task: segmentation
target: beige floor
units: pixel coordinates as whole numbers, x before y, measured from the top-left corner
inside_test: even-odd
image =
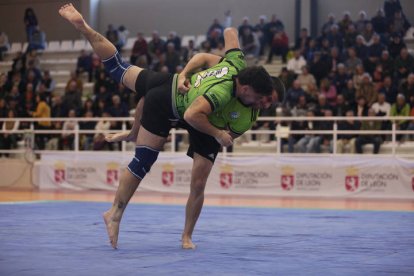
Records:
[[[205,205],[222,206],[242,206],[253,207],[276,208],[293,208],[326,209],[361,210],[378,210],[401,211],[414,211],[414,200],[373,200],[351,199],[299,198],[267,197],[247,196],[206,196]],[[0,202],[42,201],[46,200],[79,201],[112,202],[114,196],[114,192],[91,191],[85,192],[41,191],[26,189],[3,189],[0,189]],[[135,203],[174,204],[182,205],[186,203],[186,195],[170,194],[155,192],[142,191],[135,194],[131,201]]]

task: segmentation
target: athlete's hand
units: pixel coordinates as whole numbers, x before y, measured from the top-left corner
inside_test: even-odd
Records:
[[[231,135],[226,131],[223,130],[219,132],[217,136],[216,134],[215,140],[216,139],[218,143],[224,147],[227,147],[232,145],[233,143],[233,139]]]
[[[190,81],[184,74],[180,74],[178,75],[177,84],[177,88],[179,92],[184,94],[188,92],[189,91],[191,87]]]

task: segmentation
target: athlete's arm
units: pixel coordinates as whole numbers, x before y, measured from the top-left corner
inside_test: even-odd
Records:
[[[240,46],[238,37],[238,33],[237,29],[230,27],[232,28],[226,28],[224,31],[224,38],[225,50],[226,52],[229,50],[237,48],[240,49]]]
[[[201,132],[202,132],[213,137],[223,146],[229,146],[233,144],[233,139],[227,131],[218,129],[211,124],[208,119],[208,116],[212,111],[210,103],[203,97],[197,97],[184,113],[184,120],[194,128]]]
[[[190,89],[190,85],[189,78],[196,72],[203,68],[211,67],[219,63],[222,57],[216,55],[205,53],[198,53],[192,57],[178,77],[177,84],[178,90],[181,92],[186,92]]]

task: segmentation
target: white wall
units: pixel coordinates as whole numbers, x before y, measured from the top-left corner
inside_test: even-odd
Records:
[[[106,30],[108,24],[112,23],[116,26],[123,24],[135,35],[136,32],[141,31],[148,35],[156,28],[162,35],[166,35],[171,30],[177,31],[180,35],[193,34],[204,34],[207,30],[213,19],[217,18],[223,21],[225,11],[231,9],[233,20],[233,26],[237,26],[241,23],[243,16],[249,16],[251,22],[256,24],[260,15],[264,14],[270,17],[274,13],[284,22],[288,34],[292,37],[294,33],[294,9],[295,1],[277,0],[202,0],[176,0],[172,1],[164,0],[124,0],[120,1],[106,0],[100,0],[100,5],[99,10],[100,14],[99,21],[100,31]]]
[[[324,22],[327,22],[328,14],[332,12],[336,15],[336,19],[338,20],[342,19],[344,11],[349,11],[353,20],[356,20],[358,17],[359,11],[363,10],[367,12],[369,19],[375,15],[379,8],[383,8],[384,0],[347,0],[343,1],[329,0],[318,0],[318,27],[319,25],[318,32],[319,32]],[[400,0],[404,12],[412,24],[414,24],[414,0]]]

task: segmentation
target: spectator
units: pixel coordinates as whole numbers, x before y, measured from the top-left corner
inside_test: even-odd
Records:
[[[118,50],[119,51],[121,52],[123,47],[126,45],[129,34],[129,30],[123,25],[120,25],[117,32],[118,34],[118,42],[119,43],[115,44]]]
[[[83,151],[84,150],[92,150],[92,149],[94,134],[90,133],[85,133],[87,134],[82,134],[80,135],[80,139]],[[96,121],[82,121],[80,122],[79,123],[79,129],[82,130],[94,130],[96,125]],[[93,112],[89,110],[85,112],[83,117],[86,118],[92,118],[93,116]]]
[[[219,29],[223,34],[224,28],[221,24],[220,25],[219,19],[215,18],[213,21],[213,22],[208,29],[206,35],[207,38],[209,38],[213,31],[217,29]]]
[[[391,117],[396,116],[409,116],[410,114],[410,107],[408,103],[406,103],[406,100],[404,95],[402,94],[398,94],[396,103],[392,104],[390,114]],[[406,130],[407,127],[409,122],[406,120],[398,120],[396,123],[397,130]],[[398,136],[397,134],[397,141],[402,142],[403,135],[399,134]]]
[[[356,40],[356,42],[354,46],[356,53],[357,57],[363,61],[367,59],[369,53],[368,52],[369,47],[368,49],[367,43],[362,35],[357,35]]]
[[[340,33],[345,34],[346,32],[349,28],[350,25],[354,26],[352,21],[351,16],[349,11],[345,11],[343,14],[343,18],[342,19],[338,24],[340,29]],[[350,47],[348,46],[347,46],[345,47]]]
[[[83,82],[79,76],[76,72],[77,71],[71,71],[69,80],[68,80],[65,88],[65,92],[66,92],[72,88],[69,87],[74,85],[77,86],[71,89],[76,89],[81,95],[83,91]]]
[[[322,36],[326,35],[331,29],[332,25],[336,24],[335,15],[332,13],[331,12],[328,16],[328,21],[323,24],[322,27],[322,31],[321,29]]]
[[[32,117],[37,118],[51,118],[51,108],[46,102],[43,96],[37,95],[36,98],[36,102],[37,104],[35,112],[31,112]],[[42,150],[45,149],[45,144],[49,136],[48,134],[36,134],[35,138],[35,142],[38,149]],[[51,125],[51,121],[40,121],[35,124],[35,129],[40,130],[46,130],[50,129]]]
[[[89,98],[84,102],[81,114],[83,116],[88,112],[92,112],[93,115],[94,107],[94,103],[92,99]]]
[[[379,60],[379,63],[382,67],[384,76],[393,76],[394,74],[394,61],[387,50],[383,50],[381,56]]]
[[[402,49],[407,47],[406,46],[406,45],[399,34],[395,33],[393,33],[390,38],[390,42],[388,46],[388,50],[392,58],[395,59],[400,55]]]
[[[368,115],[368,111],[369,107],[367,106],[367,102],[364,96],[357,96],[356,99],[356,105],[354,109],[353,114],[355,114],[355,116],[360,117],[366,116]]]
[[[364,73],[362,79],[360,86],[357,88],[356,92],[356,96],[357,98],[361,96],[364,97],[367,103],[368,107],[371,107],[373,103],[377,100],[378,94],[378,93],[374,86],[372,82],[372,80],[368,73]]]
[[[390,113],[391,107],[390,103],[386,101],[386,97],[385,94],[381,93],[379,93],[378,96],[378,100],[373,104],[371,108],[375,112],[375,116],[390,116]]]
[[[173,43],[169,42],[167,46],[167,50],[165,54],[165,64],[168,68],[168,72],[171,73],[175,73],[175,70],[178,65],[180,65],[180,61],[181,63],[179,52],[176,51]]]
[[[295,151],[295,146],[299,140],[300,141],[305,135],[301,133],[299,134],[289,134],[288,139],[288,152],[290,153],[294,153]],[[296,121],[292,121],[290,128],[291,131],[304,131],[306,128],[306,121],[304,120],[300,120]],[[302,114],[301,113],[300,117],[304,117],[306,115]]]
[[[291,88],[294,80],[295,80],[295,76],[293,72],[288,71],[286,67],[283,67],[279,76],[280,80],[281,79],[285,86],[287,90]]]
[[[400,11],[402,11],[402,8],[399,0],[385,0],[384,3],[384,11],[388,22],[392,22],[394,18],[395,12]]]
[[[333,135],[327,134],[323,134],[325,135],[320,135],[320,145],[319,147],[323,146],[328,148],[328,152],[332,153],[333,151]],[[329,121],[325,120],[327,121],[322,121],[319,123],[319,127],[321,131],[333,131],[333,121]],[[322,114],[322,116],[327,117],[331,117],[334,115],[333,114],[332,110],[328,109],[326,109]]]
[[[393,81],[391,77],[390,76],[386,76],[384,79],[382,87],[379,91],[379,93],[381,93],[385,95],[386,99],[386,101],[390,103],[394,103],[396,100],[397,95],[397,91],[396,87],[393,83]]]
[[[339,31],[339,27],[337,24],[333,24],[331,27],[329,32],[326,37],[328,39],[330,47],[335,47],[339,49],[339,51],[341,51],[343,47],[343,37],[341,33]]]
[[[7,52],[10,48],[10,46],[7,34],[5,32],[1,31],[0,32],[0,61],[3,61],[4,52]]]
[[[321,94],[318,97],[318,102],[316,106],[315,113],[318,116],[322,116],[325,114],[326,110],[330,110],[331,111],[333,110],[332,106],[327,103],[327,100],[325,95]]]
[[[152,38],[148,44],[148,51],[151,57],[151,61],[152,60],[159,58],[159,56],[163,54],[165,49],[165,41],[160,38],[158,31],[153,31],[152,36]]]
[[[245,25],[241,27],[242,32],[239,33],[239,35],[241,47],[246,56],[251,56],[257,59],[259,55],[260,49],[260,45],[259,40],[255,33],[252,31],[253,27],[249,25]]]
[[[363,151],[362,147],[367,144],[374,144],[373,153],[378,155],[382,141],[382,139],[380,135],[372,134],[361,134],[356,138],[355,142],[356,152],[362,155]],[[361,126],[361,130],[364,131],[377,131],[381,130],[381,121],[375,121],[371,120],[373,121],[362,121]],[[371,107],[368,111],[368,116],[373,117],[375,117],[375,112]]]
[[[107,142],[105,140],[105,136],[108,132],[111,126],[111,125],[110,121],[105,120],[105,118],[109,118],[110,114],[107,112],[103,112],[102,116],[103,118],[96,124],[95,129],[95,130],[100,132],[94,134],[93,143],[93,150],[102,150],[107,146],[109,146]]]
[[[350,47],[349,49],[348,47],[348,58],[345,62],[345,66],[347,67],[349,72],[352,74],[356,71],[356,67],[359,65],[362,65],[362,63],[361,59],[356,56],[356,53],[355,48]]]
[[[41,82],[45,87],[45,90],[49,93],[51,94],[54,91],[56,84],[55,80],[51,78],[50,71],[48,70],[44,70],[43,75]]]
[[[140,32],[138,33],[137,34],[137,38],[133,46],[130,59],[130,63],[133,65],[137,65],[137,60],[141,57],[145,58],[148,64],[152,63],[151,62],[150,57],[148,51],[148,45],[146,40],[141,32]]]
[[[351,108],[350,107],[345,101],[345,99],[343,95],[341,94],[337,94],[336,99],[336,104],[334,110],[334,116],[345,116],[347,111]]]
[[[273,55],[281,56],[283,64],[284,62],[285,64],[287,60],[287,56],[289,49],[289,42],[287,34],[282,30],[275,33],[273,38],[272,39],[271,43],[271,47],[268,54],[267,63],[272,63],[272,59]]]
[[[320,136],[316,134],[305,134],[296,144],[300,153],[319,153],[320,151]],[[318,123],[318,121],[307,120],[309,121],[305,121],[305,130],[310,131],[312,131],[319,130]],[[306,117],[311,119],[315,117],[315,115],[313,111],[308,111]]]
[[[66,117],[68,113],[68,110],[62,101],[62,97],[59,95],[55,95],[52,99],[51,114],[53,118],[59,118]],[[61,129],[61,125],[60,128],[58,129]]]
[[[66,120],[63,124],[61,137],[59,141],[59,150],[63,150],[67,149],[72,150],[74,149],[74,142],[75,134],[72,132],[76,129],[77,125],[77,121],[73,120],[76,116],[76,112],[74,109],[70,109],[68,113],[68,118],[72,118],[73,119],[71,120]]]
[[[356,30],[355,25],[351,24],[347,27],[345,34],[344,35],[344,47],[348,48],[354,46],[356,39],[358,35],[357,31]]]
[[[406,32],[411,26],[407,19],[403,16],[402,11],[396,11],[394,15],[394,18],[391,24],[393,31],[397,33],[402,37],[404,36]]]
[[[291,110],[291,114],[293,117],[306,116],[307,112],[309,109],[309,107],[306,99],[306,95],[301,95],[298,100],[298,104]]]
[[[306,92],[308,91],[308,89],[309,85],[314,84],[316,84],[316,81],[313,75],[309,73],[309,67],[305,66],[303,66],[302,69],[302,73],[298,75],[297,79],[300,83],[302,89]]]
[[[303,66],[306,66],[306,61],[301,54],[300,49],[299,51],[298,49],[294,51],[294,57],[288,61],[287,66],[287,68],[288,70],[293,72],[298,75],[300,74]]]
[[[209,37],[207,38],[207,42],[209,42],[209,46],[213,49],[217,48],[219,43],[223,43],[224,45],[224,40],[223,33],[220,29],[216,29],[211,32]]]
[[[261,15],[260,17],[259,15],[259,23],[255,25],[254,30],[255,33],[259,40],[260,46],[260,48],[259,55],[262,56],[264,55],[264,50],[266,43],[265,29],[267,18],[265,15]]]
[[[188,46],[183,48],[182,50],[183,54],[182,53],[183,58],[183,62],[187,63],[193,56],[199,52],[197,48],[195,47],[194,42],[193,40],[189,40],[189,42]]]
[[[373,38],[375,34],[373,27],[371,22],[368,22],[365,27],[365,29],[362,33],[362,35],[366,43],[366,46],[370,47],[373,43]]]
[[[105,35],[106,37],[113,45],[118,46],[119,44],[119,34],[117,30],[116,30],[112,24],[109,24]],[[117,46],[118,52],[119,50]]]
[[[218,42],[217,47],[217,48],[211,50],[211,53],[218,56],[224,57],[226,51],[224,47],[224,43],[222,42]]]
[[[364,11],[360,11],[359,14],[359,18],[355,23],[356,29],[359,34],[361,34],[365,31],[366,27],[366,26],[369,22],[369,21],[367,17],[367,13]]]
[[[280,31],[282,31],[286,28],[284,28],[284,24],[279,20],[275,14],[273,14],[270,21],[265,25],[264,30],[265,35],[267,43],[269,44],[269,47],[273,46],[271,45],[275,34]]]
[[[325,78],[321,80],[320,91],[321,89],[320,94],[325,96],[326,99],[328,104],[333,107],[336,105],[336,100],[337,92],[335,86],[331,84],[331,82],[326,78]]]
[[[6,131],[6,133],[0,134],[0,149],[9,150],[11,150],[17,148],[17,143],[18,135],[13,133],[13,132],[18,130],[19,128],[19,121],[8,121],[3,123],[2,127],[2,131]],[[16,113],[12,110],[7,111],[7,118],[12,119],[10,118],[15,118]],[[6,153],[5,156],[7,157],[10,155]],[[0,102],[4,101],[4,99],[0,99]]]
[[[295,45],[295,49],[301,49],[299,50],[303,53],[305,53],[306,49],[309,48],[309,43],[311,39],[311,38],[308,33],[308,29],[306,28],[302,28],[299,36],[296,40]]]
[[[242,21],[242,23],[243,24],[239,25],[238,30],[239,35],[244,33],[245,29],[249,29],[251,34],[252,32],[253,34],[254,29],[252,25],[250,24],[249,17],[245,16]]]
[[[287,93],[286,102],[290,108],[292,108],[297,105],[298,101],[300,96],[305,96],[305,92],[301,87],[300,81],[296,80],[293,82],[293,86],[289,89],[288,88]]]
[[[381,35],[385,34],[388,30],[388,22],[386,17],[385,16],[383,9],[379,9],[377,12],[376,16],[371,19],[371,22],[373,26],[374,31],[379,34]]]
[[[374,70],[379,61],[383,51],[384,50],[386,49],[384,45],[382,44],[380,40],[380,36],[378,34],[374,34],[373,37],[373,42],[370,47],[369,45],[368,52],[368,58],[364,64],[366,71],[372,74]]]
[[[336,73],[337,67],[340,64],[344,62],[340,54],[340,50],[336,47],[332,47],[330,51],[330,55],[327,58],[327,67],[329,67],[329,70],[333,76]]]
[[[85,51],[87,50],[82,49],[80,53],[80,55],[77,60],[76,71],[76,75],[78,76],[84,73],[87,73],[88,75],[88,81],[91,82],[92,82],[92,56]]]
[[[306,100],[309,104],[310,106],[314,106],[318,102],[319,90],[317,86],[316,87],[316,82],[315,84],[311,83],[309,83],[307,87],[307,91],[305,90],[306,95],[305,93]]]
[[[27,8],[25,11],[24,18],[25,30],[26,28],[27,41],[29,42],[31,41],[31,37],[35,29],[38,25],[38,21],[33,9],[31,8]]]
[[[29,41],[27,50],[28,52],[32,50],[44,50],[46,47],[46,36],[44,32],[40,30],[39,26],[34,27],[34,31],[32,33]]]
[[[337,147],[337,153],[344,153],[345,151],[345,146],[349,144],[349,151],[351,154],[355,153],[355,143],[357,134],[338,134]],[[341,131],[356,131],[360,129],[360,125],[359,123],[354,121],[354,119],[349,119],[345,121],[341,121],[338,125],[338,130]],[[348,110],[346,113],[346,117],[352,117],[354,116],[354,112],[352,110]]]
[[[400,86],[399,92],[404,95],[408,103],[412,107],[414,107],[414,73],[410,73],[407,78],[408,79],[404,80]]]
[[[65,93],[62,100],[63,104],[64,105],[66,110],[70,110],[72,109],[76,110],[77,114],[81,110],[79,110],[82,105],[81,98],[81,93],[78,89],[78,87],[75,80],[73,80],[69,82],[69,86],[67,91]]]
[[[111,117],[128,117],[129,115],[129,113],[127,107],[124,103],[121,102],[121,99],[119,95],[113,95],[112,98],[112,104],[110,108],[109,107],[109,112],[111,115]]]
[[[355,96],[356,92],[352,78],[347,81],[346,87],[341,91],[341,93],[344,97],[345,103],[352,107],[355,105]]]
[[[36,94],[34,90],[34,87],[32,83],[27,83],[26,88],[23,94],[23,100],[21,103],[26,106],[30,109],[32,109],[35,107],[36,101]]]
[[[312,74],[315,78],[318,86],[320,82],[323,78],[327,77],[330,69],[328,64],[323,60],[321,56],[321,52],[315,52],[312,60],[309,65],[311,75]]]
[[[359,89],[364,77],[365,72],[364,69],[363,65],[361,64],[362,65],[357,65],[356,68],[355,72],[353,76],[354,87],[355,87],[357,91]]]
[[[347,82],[350,78],[350,75],[347,73],[345,65],[343,63],[339,63],[337,66],[337,68],[336,72],[333,77],[333,84],[338,92],[340,92],[344,90],[346,88]]]
[[[401,80],[408,77],[409,73],[414,71],[414,58],[410,55],[409,54],[407,48],[402,48],[399,56],[396,58],[395,63],[395,67],[394,67],[396,74],[397,80]]]

